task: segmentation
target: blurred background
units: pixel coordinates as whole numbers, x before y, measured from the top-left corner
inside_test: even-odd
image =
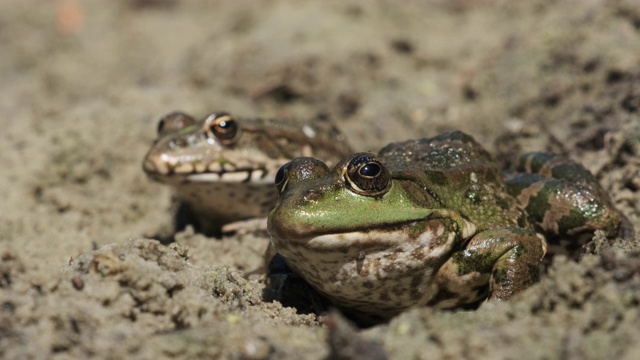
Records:
[[[284,0],[196,1],[148,0],[8,0],[0,2],[0,249],[5,278],[21,286],[0,286],[0,295],[25,303],[37,286],[47,294],[56,292],[60,272],[72,257],[110,243],[122,244],[133,238],[171,232],[171,189],[145,179],[140,162],[154,139],[157,119],[170,111],[181,110],[197,116],[223,109],[242,117],[294,118],[301,121],[322,115],[333,119],[357,151],[376,151],[388,143],[460,129],[472,135],[507,165],[513,155],[525,150],[552,150],[582,162],[597,176],[638,230],[640,175],[640,7],[635,0],[550,1],[463,0],[443,1],[288,1]],[[204,239],[191,241],[195,265],[216,262],[247,271],[261,257],[257,250],[249,257],[243,250],[255,246],[239,241],[213,245]],[[38,317],[33,332],[19,333],[24,346],[40,331],[50,334],[56,327]],[[4,314],[9,327],[25,323],[29,307]],[[41,310],[50,317],[67,295],[60,295]],[[43,337],[35,349],[46,349],[52,344]],[[225,258],[231,252],[245,259]]]

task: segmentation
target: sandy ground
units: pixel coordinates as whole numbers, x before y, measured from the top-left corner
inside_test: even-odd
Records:
[[[186,230],[169,246],[153,240],[171,236],[171,189],[148,181],[141,170],[141,159],[154,137],[157,118],[177,108],[198,115],[223,109],[240,115],[308,118],[321,113],[332,116],[357,150],[377,150],[388,142],[459,129],[472,134],[501,160],[523,150],[548,148],[586,164],[600,179],[620,208],[640,230],[640,8],[635,0],[543,1],[247,1],[61,1],[10,0],[0,2],[0,169],[0,358],[159,358],[324,358],[364,354],[363,348],[391,358],[534,358],[555,359],[640,358],[640,254],[637,243],[616,245],[578,263],[556,256],[543,280],[510,303],[486,304],[476,311],[442,312],[417,308],[385,324],[353,334],[336,317],[323,326],[315,316],[263,300],[262,254],[269,238],[249,235],[214,240]]]

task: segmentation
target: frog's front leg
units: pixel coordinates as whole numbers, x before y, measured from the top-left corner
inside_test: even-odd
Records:
[[[435,283],[439,289],[441,304],[433,304],[442,307],[453,307],[476,302],[484,298],[505,300],[539,280],[541,261],[546,251],[546,243],[534,233],[521,228],[513,227],[502,228],[484,231],[474,236],[463,249],[455,254],[441,267],[436,276]],[[448,294],[450,298],[446,299],[442,298],[442,294]]]
[[[602,188],[595,177],[583,166],[561,156],[540,152],[535,152],[522,155],[517,162],[516,173],[506,173],[506,180],[507,189],[511,195],[517,197],[518,201],[524,206],[529,216],[529,220],[547,234],[558,235],[571,235],[598,230],[603,230],[609,236],[619,235],[624,238],[633,237],[633,230],[628,229],[628,223],[620,212],[615,209],[610,198]]]

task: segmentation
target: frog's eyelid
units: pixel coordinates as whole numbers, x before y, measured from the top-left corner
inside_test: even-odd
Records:
[[[157,128],[157,134],[160,136],[165,136],[176,132],[182,129],[192,125],[196,123],[195,119],[189,115],[183,112],[179,111],[175,111],[165,115],[158,121]]]
[[[350,178],[346,172],[345,172],[343,177],[346,183],[350,190],[357,194],[370,197],[374,197],[376,198],[380,197],[384,194],[389,191],[391,180],[387,181],[386,187],[380,191],[364,190],[360,187]]]
[[[345,171],[344,178],[348,184],[348,185],[350,188],[355,190],[355,192],[360,193],[365,193],[365,191],[363,190],[353,182],[346,172]]]
[[[279,189],[280,194],[284,193],[285,190],[288,184],[288,177],[282,184],[278,186],[277,184],[277,186]]]

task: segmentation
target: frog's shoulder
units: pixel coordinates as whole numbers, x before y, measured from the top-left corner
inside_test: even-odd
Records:
[[[444,173],[464,171],[478,171],[499,166],[492,159],[489,153],[469,135],[460,131],[456,131],[441,134],[430,138],[425,138],[390,144],[380,150],[379,155],[392,170],[399,171],[409,171],[439,172]]]

